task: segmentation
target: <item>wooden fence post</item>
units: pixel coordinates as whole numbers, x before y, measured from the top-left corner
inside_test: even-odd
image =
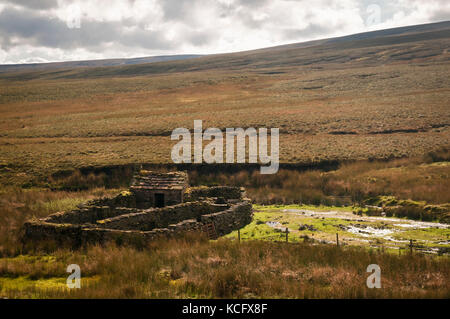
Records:
[[[288,234],[289,232],[287,227],[285,231],[286,233],[286,242],[288,242]]]
[[[410,245],[409,243],[410,250],[411,255],[413,251],[413,241],[414,240],[410,239]]]
[[[337,247],[339,247],[339,237],[337,232],[336,234],[336,239]]]

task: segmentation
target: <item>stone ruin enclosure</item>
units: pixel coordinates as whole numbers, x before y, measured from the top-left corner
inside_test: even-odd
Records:
[[[45,218],[37,219],[26,222],[24,226],[24,240],[34,242],[54,242],[59,245],[70,245],[74,247],[79,247],[89,244],[100,244],[111,241],[118,243],[135,243],[144,244],[161,237],[168,238],[188,232],[201,231],[206,232],[210,238],[216,238],[241,228],[250,223],[252,219],[252,206],[250,201],[245,195],[245,189],[238,187],[223,186],[205,187],[189,187],[186,172],[179,172],[161,173],[141,170],[134,178],[128,191],[123,192],[114,197],[96,199],[81,205],[75,210],[53,214]]]

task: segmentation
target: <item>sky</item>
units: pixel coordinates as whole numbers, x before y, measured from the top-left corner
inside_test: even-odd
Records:
[[[255,0],[66,0],[0,0],[0,64],[48,62],[116,58],[128,58],[161,55],[186,54],[205,54],[234,52],[345,35],[394,27],[450,20],[450,0]]]

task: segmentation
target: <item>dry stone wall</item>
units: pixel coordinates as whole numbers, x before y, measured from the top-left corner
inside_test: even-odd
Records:
[[[201,186],[199,187],[193,187],[189,188],[185,195],[185,201],[193,201],[198,200],[202,198],[208,198],[213,197],[222,198],[226,200],[235,199],[240,199],[246,197],[245,193],[245,189],[240,187],[224,186],[217,186],[207,187]]]
[[[226,210],[204,215],[201,216],[201,222],[204,224],[210,223],[214,223],[216,232],[220,237],[231,232],[234,230],[239,229],[250,223],[252,220],[252,205],[248,200],[243,202],[239,203],[232,206]]]
[[[67,245],[78,247],[88,244],[104,243],[112,240],[117,243],[144,244],[161,237],[166,238],[193,231],[201,231],[203,225],[213,223],[218,237],[249,224],[252,219],[252,206],[249,200],[244,198],[245,193],[243,189],[235,187],[214,187],[210,189],[203,187],[195,189],[186,196],[187,202],[161,208],[137,208],[135,195],[129,192],[124,192],[115,197],[98,199],[87,203],[76,210],[51,215],[46,218],[26,222],[24,226],[24,240],[33,242],[44,241],[53,241],[60,245]]]
[[[193,219],[198,220],[202,215],[228,209],[230,205],[224,204],[217,204],[207,201],[200,201],[196,202],[190,202],[162,208],[154,208],[145,210],[135,213],[126,214],[115,217],[96,221],[100,228],[117,229],[122,229],[151,230],[155,228],[164,228],[179,221]]]

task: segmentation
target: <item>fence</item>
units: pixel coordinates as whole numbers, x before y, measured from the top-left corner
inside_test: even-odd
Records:
[[[287,227],[286,229],[275,234],[270,234],[266,236],[258,236],[257,240],[267,240],[276,242],[297,243],[310,243],[335,244],[338,248],[344,243],[340,243],[339,236],[336,232],[336,241],[334,242],[328,241],[328,242],[317,240],[313,237],[304,236],[298,237],[289,236],[289,230]],[[401,256],[402,250],[410,254],[416,253],[429,254],[434,254],[441,255],[450,253],[450,249],[439,250],[435,252],[429,249],[428,250],[423,246],[416,243],[415,244],[415,240],[410,239],[408,244],[403,246],[397,246],[396,248]],[[237,234],[237,240],[240,242],[244,240],[241,235],[240,229],[238,229]],[[385,252],[385,245],[379,244],[377,247],[380,251]],[[255,240],[249,238],[248,240]]]

